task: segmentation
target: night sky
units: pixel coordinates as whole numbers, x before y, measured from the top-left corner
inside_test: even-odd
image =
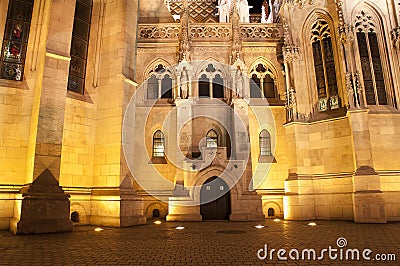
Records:
[[[248,0],[249,5],[254,7],[251,10],[250,8],[250,13],[261,13],[261,6],[263,2],[263,0]]]

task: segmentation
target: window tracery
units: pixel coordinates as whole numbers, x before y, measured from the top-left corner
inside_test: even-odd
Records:
[[[311,40],[315,74],[317,87],[318,101],[318,108],[321,112],[340,108],[339,101],[337,81],[336,76],[336,71],[331,33],[329,25],[325,20],[319,19],[311,26]]]

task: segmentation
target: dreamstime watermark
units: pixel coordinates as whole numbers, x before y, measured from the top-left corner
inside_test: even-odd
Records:
[[[302,260],[309,261],[324,260],[328,259],[333,261],[337,260],[344,261],[358,261],[362,260],[367,261],[396,261],[396,254],[392,253],[374,253],[370,248],[362,249],[352,248],[354,249],[347,248],[347,239],[343,237],[339,237],[336,242],[336,247],[329,246],[329,247],[318,250],[313,248],[300,249],[293,248],[289,250],[281,248],[277,250],[273,248],[269,250],[266,243],[263,248],[258,250],[257,255],[258,259],[263,260],[273,260],[276,258],[281,261],[293,260],[294,261]]]
[[[149,78],[138,86],[130,100],[125,112],[123,123],[123,149],[127,165],[136,183],[148,193],[158,199],[164,201],[168,200],[160,190],[170,190],[176,188],[178,180],[184,180],[184,188],[193,199],[198,191],[202,188],[203,182],[199,181],[201,173],[207,171],[216,165],[219,169],[218,176],[223,177],[229,188],[217,192],[206,201],[215,200],[233,188],[248,172],[248,161],[251,157],[250,136],[251,138],[250,126],[258,128],[253,128],[257,135],[262,129],[267,129],[271,134],[272,151],[275,151],[275,121],[267,99],[260,96],[255,105],[250,103],[250,85],[253,91],[256,85],[248,76],[246,66],[226,65],[213,61],[199,61],[183,62],[174,66],[165,66],[157,63],[144,74]],[[222,147],[210,147],[206,146],[207,138],[204,133],[201,138],[192,138],[205,130],[215,129],[211,125],[217,128],[221,137],[228,142]],[[252,179],[247,189],[251,191],[263,183],[271,164],[253,170],[253,177],[247,177],[242,180]],[[153,135],[158,129],[162,132],[163,139],[158,141],[162,146],[163,160],[165,164],[153,163],[152,150],[154,144]],[[199,200],[177,202],[185,206],[200,205]],[[195,146],[201,154],[193,155],[192,150]],[[175,178],[171,178],[171,168],[173,168]],[[255,118],[250,125],[249,116]],[[226,156],[220,155],[226,148]]]

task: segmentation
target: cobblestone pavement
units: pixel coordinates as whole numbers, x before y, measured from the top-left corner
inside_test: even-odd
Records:
[[[376,225],[372,224],[356,224],[352,222],[322,221],[317,222],[317,226],[307,226],[308,222],[302,222],[284,221],[276,222],[269,220],[261,223],[267,227],[260,229],[255,228],[256,222],[170,222],[157,225],[149,221],[147,225],[124,228],[105,228],[100,232],[95,232],[93,226],[75,226],[73,233],[68,233],[16,236],[4,231],[0,232],[0,265],[257,265],[261,264],[276,265],[381,265],[385,263],[374,261],[333,261],[329,259],[329,254],[325,252],[325,260],[315,261],[278,261],[274,252],[274,260],[260,260],[256,252],[267,244],[269,250],[283,248],[287,250],[286,257],[291,249],[295,248],[299,250],[312,248],[316,250],[319,257],[322,248],[337,248],[337,238],[345,237],[348,245],[341,250],[356,248],[362,250],[368,248],[374,252],[369,256],[373,259],[376,253],[396,254],[397,262],[386,262],[385,265],[400,265],[400,223],[392,223]],[[177,226],[185,226],[183,230],[176,229]]]

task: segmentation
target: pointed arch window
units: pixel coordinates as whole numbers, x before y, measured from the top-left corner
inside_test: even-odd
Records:
[[[365,95],[366,101],[368,105],[388,105],[385,83],[382,68],[381,53],[378,42],[375,22],[372,17],[364,11],[362,11],[356,16],[357,20],[355,24],[358,48],[360,57]]]
[[[210,130],[210,132],[209,130],[206,136],[206,147],[216,147],[214,148],[218,147],[218,135],[214,130]]]
[[[166,68],[163,64],[157,64],[149,71],[148,75],[150,76],[147,81],[147,99],[159,99],[157,98],[165,99],[169,99],[173,98],[173,91],[172,93],[173,85],[173,76],[170,70]]]
[[[2,48],[0,56],[0,78],[5,79],[19,81],[23,80],[23,74],[28,40],[34,0],[10,0],[8,8],[7,19],[4,34]]]
[[[91,20],[92,8],[92,0],[76,0],[74,20],[70,54],[71,58],[68,81],[68,85],[67,89],[77,93],[84,94],[85,79],[86,71],[86,67],[88,52],[89,36]]]
[[[224,98],[224,81],[222,73],[220,69],[214,64],[210,63],[201,71],[200,76],[198,80],[198,96],[201,98]]]
[[[276,86],[273,72],[265,65],[260,63],[250,71],[250,98],[267,98],[269,99],[276,98]]]
[[[318,19],[312,26],[311,31],[311,37],[314,65],[317,87],[318,101],[319,111],[325,111],[339,108],[339,100],[334,56],[332,43],[331,32],[328,23],[322,19]]]
[[[152,154],[153,158],[164,158],[165,154],[164,138],[164,134],[159,130],[158,130],[154,133],[153,138],[153,152]]]
[[[172,78],[167,74],[162,78],[161,83],[161,98],[172,98]]]
[[[270,133],[266,130],[264,130],[266,129],[262,130],[259,136],[260,154],[260,156],[272,156],[271,141]]]

